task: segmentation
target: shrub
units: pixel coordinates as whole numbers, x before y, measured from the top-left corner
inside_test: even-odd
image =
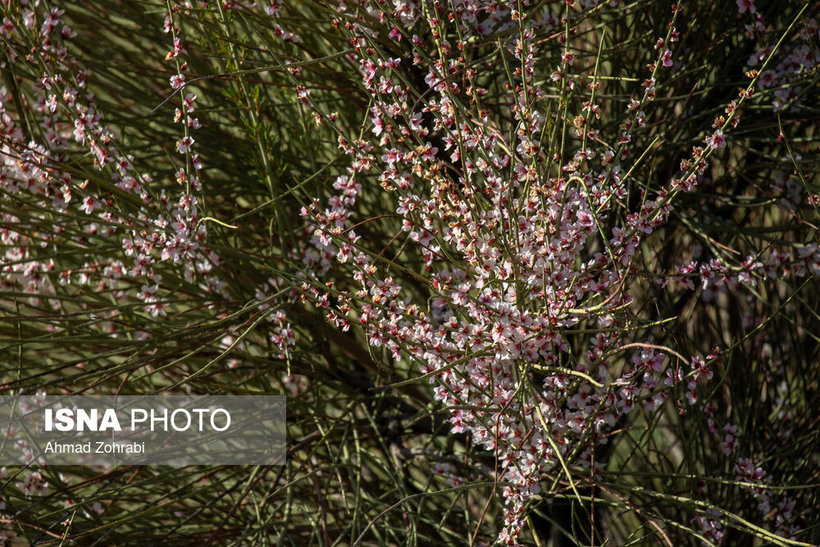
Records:
[[[817,2],[788,3],[534,2],[196,2],[78,4],[4,3],[2,115],[3,312],[3,386],[8,392],[107,393],[287,393],[289,464],[279,468],[124,468],[102,469],[8,468],[3,488],[6,537],[107,542],[196,540],[241,543],[402,543],[633,542],[735,544],[757,540],[786,546],[817,543],[817,493],[818,288],[816,121],[818,41]]]

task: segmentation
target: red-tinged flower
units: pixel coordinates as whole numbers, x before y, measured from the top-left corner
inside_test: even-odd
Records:
[[[278,17],[282,8],[282,4],[281,0],[273,0],[270,4],[266,9],[267,14],[273,17]]]
[[[179,152],[183,154],[187,153],[191,151],[191,147],[195,141],[192,137],[187,136],[177,142],[177,148]]]
[[[671,50],[667,49],[663,52],[661,59],[662,59],[662,63],[664,67],[671,67],[673,63],[672,58],[672,54]]]
[[[90,215],[93,211],[100,207],[101,205],[97,200],[90,196],[87,196],[83,201],[83,205],[81,206],[81,210]]]
[[[310,101],[308,97],[312,91],[306,88],[306,87],[301,85],[297,85],[296,88],[297,94],[297,98],[300,102],[306,106],[310,106]]]
[[[756,8],[753,0],[736,0],[738,9],[738,13],[741,14],[748,12],[752,14],[756,12]]]
[[[723,148],[725,145],[725,138],[723,132],[718,128],[706,141],[707,145],[714,149]]]

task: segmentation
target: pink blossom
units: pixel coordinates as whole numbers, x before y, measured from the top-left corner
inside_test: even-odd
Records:
[[[756,9],[754,2],[754,0],[736,0],[739,15],[747,12],[751,13],[755,13]]]
[[[718,129],[712,134],[706,141],[709,147],[713,149],[723,148],[725,145],[725,138],[722,130]]]
[[[662,55],[662,65],[667,68],[672,66],[673,64],[672,58],[672,54],[671,50],[667,49],[665,49]]]
[[[90,215],[94,211],[102,205],[98,201],[91,196],[86,196],[83,201],[83,205],[81,206],[81,210]]]

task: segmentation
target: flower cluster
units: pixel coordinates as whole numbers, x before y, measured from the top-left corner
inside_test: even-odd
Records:
[[[172,35],[172,48],[165,59],[175,62],[175,73],[170,79],[171,90],[180,92],[173,120],[183,125],[183,135],[175,144],[185,163],[166,181],[159,181],[140,168],[134,156],[121,151],[123,140],[106,124],[103,113],[88,85],[89,74],[70,53],[74,32],[65,22],[62,8],[45,9],[35,1],[12,17],[5,17],[2,30],[7,58],[38,72],[36,77],[20,78],[13,87],[0,87],[0,205],[0,235],[3,245],[0,261],[0,289],[24,298],[3,301],[2,310],[54,318],[43,322],[48,332],[63,336],[74,328],[63,317],[84,318],[84,332],[124,341],[149,342],[153,334],[131,315],[138,312],[157,323],[183,312],[174,294],[180,290],[209,295],[205,305],[214,310],[220,302],[234,300],[234,294],[225,283],[221,257],[207,244],[207,220],[200,210],[202,164],[192,133],[202,126],[194,115],[198,97],[185,84],[184,71],[186,50],[170,15],[165,29]],[[284,359],[294,341],[291,327],[277,297],[275,281],[256,290],[256,307],[265,315],[276,356]],[[40,496],[49,492],[49,483],[40,471],[28,470],[21,474],[16,487],[24,496]],[[79,168],[73,159],[87,153],[92,169]],[[32,39],[37,46],[27,51],[22,39]],[[36,460],[36,453],[28,451],[26,465]],[[88,365],[83,359],[72,362],[81,370]]]
[[[513,73],[518,81],[511,108],[517,129],[512,136],[479,105],[489,91],[481,86],[477,68],[463,67],[464,43],[452,44],[442,38],[443,20],[428,16],[429,32],[424,40],[415,33],[422,22],[420,14],[404,4],[391,13],[371,12],[373,16],[396,18],[390,39],[405,39],[412,53],[404,58],[379,55],[362,17],[343,5],[339,16],[351,37],[364,88],[374,97],[370,122],[372,140],[339,137],[339,146],[351,158],[349,173],[338,177],[326,209],[315,201],[302,212],[311,222],[313,247],[303,258],[309,271],[329,272],[333,258],[351,269],[359,287],[330,293],[304,286],[326,308],[333,299],[343,304],[326,313],[343,330],[353,323],[363,326],[372,347],[386,346],[395,359],[411,359],[434,386],[435,398],[450,409],[452,433],[468,432],[473,443],[494,454],[507,505],[502,541],[516,542],[528,501],[541,490],[540,481],[565,461],[590,469],[596,445],[639,402],[650,412],[661,406],[676,382],[660,382],[668,361],[650,345],[633,356],[631,366],[616,366],[613,357],[626,349],[622,330],[629,320],[631,267],[641,242],[662,225],[672,209],[668,191],[644,199],[638,211],[622,211],[627,186],[619,159],[628,158],[632,132],[647,122],[641,106],[652,102],[657,65],[670,66],[671,52],[664,48],[632,116],[623,123],[618,148],[596,145],[594,87],[569,73],[574,53],[565,45],[552,79],[563,91],[586,85],[593,89],[583,113],[574,119],[577,151],[566,164],[542,137],[561,120],[549,111],[548,91],[536,82],[535,39],[538,28],[497,4],[474,2],[457,9],[449,20],[464,38],[518,29],[499,53],[517,60]],[[364,181],[373,178],[395,199],[395,216],[405,239],[420,259],[421,274],[413,274],[404,284],[388,270],[401,271],[399,266],[362,246],[355,206]],[[598,332],[580,353],[574,353],[566,334],[589,327]],[[413,303],[408,285],[422,284],[430,296],[427,310]],[[694,361],[689,399],[695,401],[694,386],[712,373]],[[685,169],[690,181],[706,168],[703,151]],[[412,93],[405,84],[418,75],[425,87]],[[625,223],[605,230],[611,219],[625,214]],[[674,25],[662,43],[675,41]],[[425,65],[425,75],[413,66]]]
[[[771,104],[775,111],[798,109],[807,85],[811,85],[805,78],[815,70],[820,60],[820,48],[816,47],[820,33],[820,26],[815,18],[810,18],[800,32],[797,38],[781,51],[774,62],[767,62],[774,49],[773,43],[757,47],[755,52],[745,61],[751,69],[750,75],[757,77],[757,85],[759,89],[774,89]],[[738,13],[755,19],[753,23],[746,26],[748,37],[766,43],[766,38],[772,40],[767,23],[762,14],[756,11],[753,0],[738,0]]]
[[[343,2],[335,26],[346,31],[355,50],[349,59],[360,67],[361,85],[372,98],[367,136],[346,135],[340,127],[339,147],[351,158],[347,174],[337,177],[325,208],[315,199],[301,211],[308,220],[312,246],[303,257],[307,271],[327,276],[335,258],[357,283],[355,288],[306,283],[302,289],[318,301],[332,322],[346,331],[352,323],[363,327],[371,347],[386,347],[395,359],[410,359],[433,386],[434,397],[449,409],[452,433],[468,433],[472,443],[493,454],[507,507],[501,541],[514,543],[520,532],[527,503],[540,492],[544,476],[560,475],[562,462],[591,470],[594,449],[639,401],[646,412],[655,412],[680,385],[690,406],[698,403],[698,386],[711,380],[717,354],[692,358],[689,371],[679,365],[690,360],[678,355],[673,364],[651,344],[629,341],[635,263],[640,246],[667,223],[679,194],[695,191],[709,170],[709,157],[726,147],[726,132],[738,126],[741,106],[753,95],[749,87],[715,119],[712,133],[681,162],[679,174],[653,195],[639,193],[636,207],[630,204],[632,145],[647,125],[663,69],[672,69],[678,10],[674,8],[667,35],[656,41],[658,56],[629,105],[616,142],[610,146],[595,127],[601,111],[596,94],[599,83],[576,70],[578,53],[559,34],[557,55],[545,80],[539,72],[536,45],[549,17],[534,21],[501,3],[459,2],[452,12],[430,11],[407,1],[386,12],[363,1],[357,10]],[[705,299],[774,267],[772,261],[752,256],[733,269],[716,259],[680,268],[673,278],[693,288],[698,275]],[[464,61],[476,36],[490,36],[500,44],[498,54],[509,66],[509,118],[499,117],[483,106],[493,84],[480,77],[481,65]],[[398,254],[385,258],[390,244],[379,252],[362,243],[373,223],[397,227],[396,240],[403,239],[402,255],[419,264],[417,271],[399,266]],[[394,203],[396,213],[380,218],[358,218],[356,205],[364,185],[376,181]],[[554,93],[564,102],[569,92],[584,94],[583,108],[574,116],[562,101],[555,112]],[[367,17],[384,22],[390,53],[380,46]],[[557,145],[546,137],[569,120],[575,130]],[[812,246],[800,250],[805,269],[817,270]],[[617,356],[630,347],[643,347],[626,367]],[[427,309],[414,303],[414,292],[429,294]],[[585,12],[567,10],[567,29]],[[592,332],[579,351],[575,332]],[[322,119],[322,106],[309,102]]]

